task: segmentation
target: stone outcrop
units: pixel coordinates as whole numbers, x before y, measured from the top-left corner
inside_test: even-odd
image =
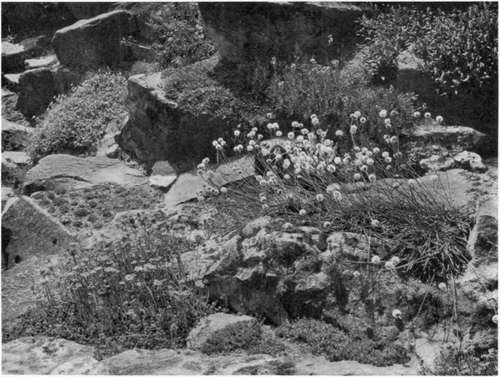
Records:
[[[22,71],[24,68],[25,59],[35,56],[40,53],[48,46],[49,42],[48,38],[42,35],[37,37],[29,38],[23,40],[18,43],[12,43],[6,41],[2,42],[2,72],[5,73]]]
[[[357,19],[362,15],[363,9],[358,5],[347,3],[299,3],[277,2],[249,3],[199,3],[200,12],[209,36],[214,42],[223,61],[242,65],[263,64],[268,65],[274,56],[279,62],[292,62],[297,55],[308,59],[314,57],[320,62],[327,62],[333,59],[347,58],[354,49],[356,44]],[[329,44],[329,36],[333,37]]]
[[[23,151],[3,151],[2,154],[2,183],[7,184],[12,184],[16,185],[22,181],[30,165],[31,161],[28,155]]]
[[[121,148],[131,154],[138,160],[152,166],[155,161],[165,160],[172,164],[177,171],[188,171],[206,156],[213,156],[214,152],[211,142],[229,132],[234,125],[243,121],[234,108],[235,98],[217,98],[229,95],[226,90],[222,88],[209,76],[217,63],[217,58],[212,58],[172,72],[135,75],[129,78],[127,104],[130,116],[128,121],[116,139]],[[223,103],[206,109],[216,99]],[[192,87],[183,94],[185,86]],[[192,89],[194,84],[198,89]]]
[[[48,106],[53,100],[56,95],[64,93],[68,91],[72,85],[78,83],[81,78],[81,75],[59,65],[40,67],[23,72],[19,77],[19,81],[17,85],[19,96],[16,107],[27,117],[30,117],[42,114]]]
[[[101,66],[115,66],[121,62],[121,52],[120,43],[121,39],[136,32],[137,28],[136,22],[131,13],[121,10],[116,10],[88,19],[81,20],[71,25],[57,31],[54,35],[52,42],[59,61],[64,65],[72,68],[85,70],[97,68]]]
[[[477,150],[485,140],[486,134],[469,127],[459,126],[444,126],[436,124],[426,125],[422,124],[409,130],[403,136],[405,141],[416,142],[421,145],[426,144],[438,144],[450,148],[455,147],[459,145],[461,148],[469,150]]]
[[[56,254],[60,252],[65,252],[71,242],[75,240],[74,236],[54,217],[35,203],[30,197],[23,196],[8,201],[5,208],[2,213],[2,226],[10,230],[11,234],[10,240],[6,250],[9,260],[7,266],[16,259],[21,260],[25,259],[29,256],[42,254],[43,255]]]
[[[53,154],[41,159],[38,164],[27,172],[24,183],[24,188],[25,192],[30,193],[48,188],[62,187],[69,188],[78,188],[89,187],[103,183],[115,183],[125,187],[129,187],[147,184],[147,177],[139,170],[128,166],[120,160],[103,157],[93,157],[83,158],[70,155],[60,154]]]

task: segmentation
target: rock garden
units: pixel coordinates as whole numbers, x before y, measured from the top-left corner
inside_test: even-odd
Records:
[[[339,3],[335,2],[181,3],[2,3],[2,372],[8,374],[107,374],[442,375],[498,375],[498,320],[497,164],[498,112],[498,5],[491,3]]]

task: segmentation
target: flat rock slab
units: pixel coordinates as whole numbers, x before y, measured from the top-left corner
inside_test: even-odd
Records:
[[[24,63],[27,70],[28,69],[32,69],[46,67],[52,66],[58,64],[58,60],[56,55],[54,54],[43,57],[30,59],[26,59]]]
[[[33,187],[38,186],[54,185],[69,188],[82,188],[104,183],[115,183],[124,187],[131,187],[148,183],[148,177],[144,173],[137,169],[128,166],[120,160],[103,157],[93,157],[83,158],[70,155],[60,154],[54,154],[41,159],[38,164],[26,173],[24,188],[29,192],[33,192]]]
[[[25,56],[25,50],[24,46],[20,44],[16,44],[9,42],[3,42],[1,47],[2,51],[2,70],[5,72],[10,72],[23,69],[23,64]]]
[[[61,339],[57,339],[41,336],[20,338],[2,345],[2,373],[7,374],[87,374],[99,363],[93,356],[94,351],[93,347],[78,344],[74,342]]]
[[[178,204],[186,202],[197,198],[201,192],[209,188],[209,184],[201,177],[197,175],[190,173],[184,173],[179,176],[176,181],[170,189],[165,195],[164,203],[166,207],[172,207]]]
[[[55,254],[66,251],[70,243],[75,240],[75,236],[66,229],[59,221],[46,211],[35,203],[30,197],[22,196],[8,201],[2,214],[2,227],[11,230],[11,236],[6,251],[9,256],[9,266],[13,262],[15,257],[19,257],[23,260],[32,255],[46,255]]]
[[[459,144],[466,149],[476,149],[485,139],[487,135],[470,127],[458,126],[446,126],[435,124],[424,125],[422,124],[412,129],[411,132],[405,135],[409,140],[414,141],[431,144],[434,143],[439,143],[448,146]]]

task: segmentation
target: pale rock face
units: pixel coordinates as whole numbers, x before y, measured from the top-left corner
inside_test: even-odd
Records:
[[[6,374],[87,374],[98,364],[97,360],[93,358],[93,347],[81,345],[74,342],[61,339],[57,339],[45,337],[28,337],[17,339],[2,345],[2,372]]]

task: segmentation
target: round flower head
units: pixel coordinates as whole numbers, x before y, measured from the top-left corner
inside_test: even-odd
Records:
[[[305,128],[302,128],[304,129],[300,129],[302,130],[300,131],[303,135],[307,135],[309,132],[309,130]]]
[[[387,116],[387,111],[384,109],[382,109],[379,113],[379,117],[384,118],[388,117]]]
[[[337,201],[340,201],[342,198],[342,193],[341,195],[340,191],[335,191],[331,194],[333,194],[333,198]]]
[[[335,166],[331,164],[328,164],[326,168],[327,171],[331,173],[334,173],[336,170]]]
[[[326,220],[323,224],[324,229],[325,228],[329,228],[331,226],[331,222],[327,221]]]
[[[357,181],[361,180],[362,176],[361,178],[361,174],[357,173],[355,173],[353,177],[355,181]]]
[[[342,137],[344,134],[342,130],[338,130],[335,132],[335,136],[340,137]]]
[[[379,220],[375,219],[372,219],[371,222],[371,226],[376,227],[378,227],[380,224]]]
[[[212,144],[216,149],[219,144],[217,140],[214,140],[213,139]]]
[[[294,128],[299,128],[300,126],[299,122],[295,121],[292,121],[291,125],[293,129]]]
[[[258,134],[257,137],[258,140],[262,140],[263,139],[263,135],[262,134]]]
[[[273,119],[273,114],[269,112],[269,113],[266,114],[267,119]]]
[[[372,183],[376,181],[376,175],[374,174],[370,174],[368,177],[369,181],[372,182]]]
[[[373,257],[372,255],[371,262],[371,263],[375,264],[379,264],[381,261],[380,257],[376,255],[374,255]]]
[[[368,171],[368,166],[366,165],[362,165],[360,168],[361,171],[366,172]]]
[[[397,116],[399,114],[397,110],[393,110],[390,112],[390,116],[393,117]]]
[[[255,148],[251,145],[248,145],[246,149],[247,149],[248,152],[252,152],[254,149]]]
[[[301,135],[299,135],[296,139],[296,141],[300,143],[304,141],[304,137]]]
[[[496,324],[498,323],[498,315],[496,314],[492,316],[492,322]]]
[[[307,213],[308,212],[304,209],[302,209],[299,211],[299,215],[301,216],[305,216]]]
[[[384,265],[385,268],[389,270],[395,269],[393,268],[395,267],[394,264],[391,262],[393,261],[387,261]]]
[[[289,132],[287,135],[289,139],[292,139],[290,140],[294,139],[295,135],[294,136],[294,132]]]
[[[398,256],[393,256],[390,260],[396,267],[400,262],[400,258]]]
[[[397,136],[392,136],[390,139],[390,141],[392,144],[396,144],[398,141]]]
[[[316,197],[316,201],[320,202],[324,201],[324,195],[322,194],[317,194]]]
[[[313,114],[310,116],[311,120],[318,117],[317,116],[316,114],[315,114]]]
[[[436,118],[436,122],[439,124],[441,124],[444,120],[444,118],[440,115],[439,114]]]
[[[429,119],[431,118],[431,113],[430,112],[426,112],[424,115],[424,118]]]
[[[372,151],[373,151],[374,154],[376,154],[380,153],[380,149],[378,147],[374,147]]]
[[[360,272],[358,271],[354,271],[353,273],[353,277],[357,278],[358,277],[360,276]]]
[[[391,165],[387,165],[385,169],[388,171],[392,169],[392,166]]]
[[[334,158],[334,163],[338,165],[342,163],[342,159],[341,158],[337,156],[337,157]]]
[[[202,163],[206,165],[207,164],[211,161],[210,160],[208,157],[205,157],[202,161]]]
[[[239,130],[235,130],[234,132],[234,136],[238,137],[239,135],[240,137],[241,132]]]
[[[351,125],[350,129],[350,133],[353,135],[356,134],[357,130],[357,126],[355,125]]]
[[[392,162],[392,158],[390,157],[386,157],[385,156],[384,161],[389,164]]]
[[[447,290],[447,286],[446,283],[442,282],[440,284],[439,282],[438,288],[443,291],[446,291]]]
[[[386,128],[390,128],[392,127],[391,120],[390,118],[386,118],[384,121]]]
[[[360,123],[363,124],[365,124],[367,120],[365,117],[361,117],[360,119]]]
[[[292,177],[288,174],[286,174],[282,177],[286,180],[290,180],[291,178]]]
[[[220,187],[220,192],[224,194],[228,192],[227,188],[226,187],[222,187],[221,189]]]
[[[291,223],[287,222],[282,225],[282,230],[286,231],[293,230],[293,225]]]
[[[360,111],[356,111],[353,113],[353,117],[356,119],[360,118],[361,117],[361,113]]]
[[[277,137],[281,137],[282,135],[282,131],[278,130],[277,132],[276,130],[276,135]]]
[[[412,116],[417,119],[418,118],[422,117],[421,116],[421,113],[419,111],[415,111]]]
[[[402,315],[401,311],[398,309],[394,309],[392,312],[392,316],[396,319],[401,319]]]
[[[366,161],[367,165],[371,166],[374,165],[374,160],[372,158],[368,158]]]
[[[311,124],[314,126],[318,126],[320,123],[319,119],[316,117],[311,119]]]

